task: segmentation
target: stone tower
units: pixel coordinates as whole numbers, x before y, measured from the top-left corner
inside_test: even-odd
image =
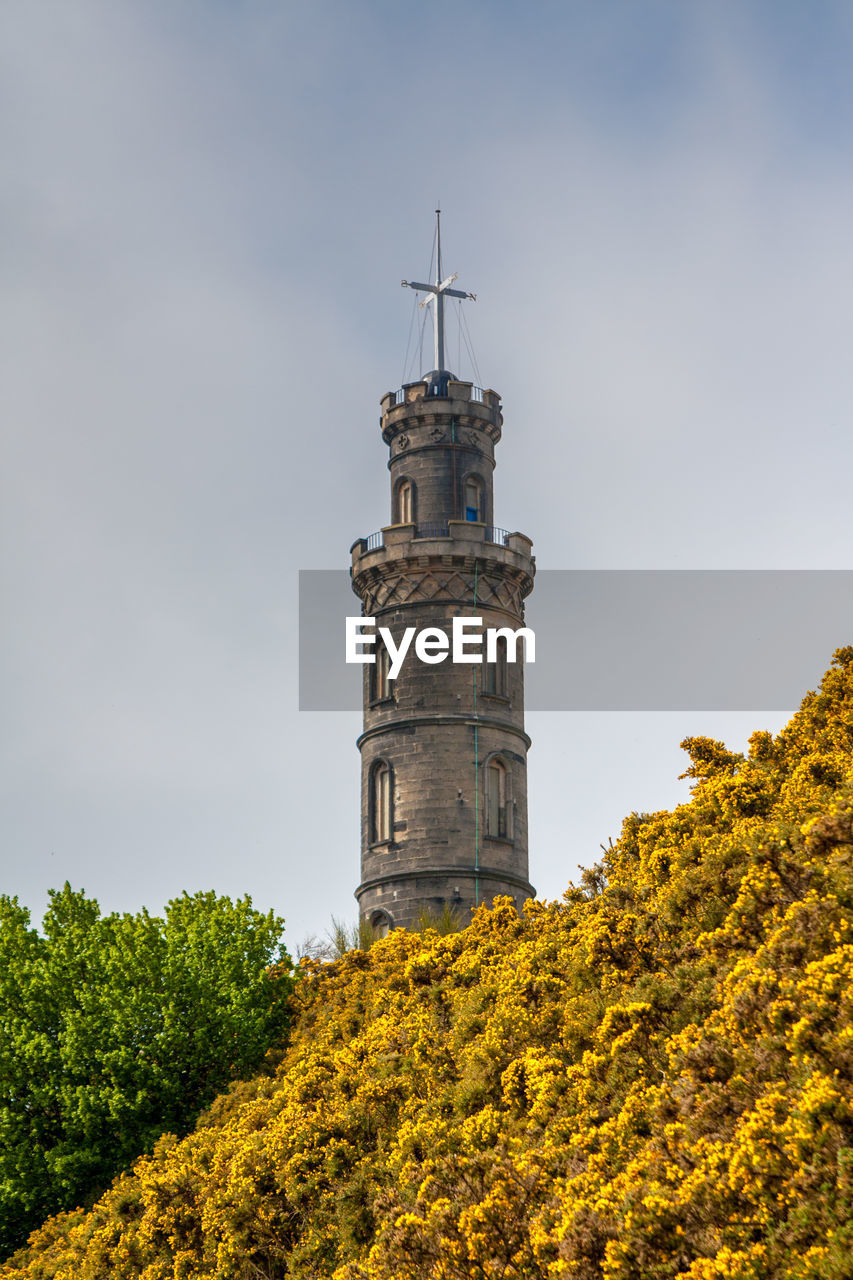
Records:
[[[377,662],[364,666],[364,730],[358,742],[362,760],[361,882],[356,892],[361,915],[381,931],[414,924],[423,910],[440,914],[447,905],[466,923],[472,909],[499,894],[510,894],[518,906],[535,893],[528,879],[527,784],[522,645],[512,663],[501,641],[495,662],[426,665],[410,651],[395,681],[388,678],[388,654],[377,644]],[[483,628],[524,626],[524,599],[532,590],[534,570],[530,538],[494,526],[493,474],[503,418],[498,394],[459,380],[444,367],[443,296],[470,297],[441,283],[440,237],[436,285],[413,285],[434,305],[435,369],[423,378],[381,398],[381,433],[390,454],[391,522],[378,533],[357,541],[352,548],[352,583],[365,615],[390,630],[397,645],[405,627],[438,627],[449,636],[454,616],[483,618]]]

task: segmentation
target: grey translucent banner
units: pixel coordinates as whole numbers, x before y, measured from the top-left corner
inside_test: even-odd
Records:
[[[534,591],[527,604],[526,624],[536,632],[536,662],[525,667],[525,706],[532,711],[653,711],[700,710],[785,711],[797,707],[807,689],[816,687],[836,648],[853,642],[853,571],[655,571],[544,570],[537,573]],[[302,570],[299,585],[299,705],[301,710],[361,710],[362,666],[345,662],[345,618],[360,613],[347,570]],[[419,661],[412,651],[405,661]]]

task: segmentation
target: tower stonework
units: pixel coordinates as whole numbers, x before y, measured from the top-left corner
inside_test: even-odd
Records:
[[[497,662],[425,664],[410,650],[396,679],[389,681],[383,653],[364,667],[364,730],[358,742],[362,761],[361,882],[356,892],[361,916],[380,930],[414,924],[425,911],[434,915],[449,907],[466,923],[472,909],[499,894],[509,894],[518,906],[535,892],[528,881],[527,752],[531,742],[524,731],[524,668],[521,642],[515,663],[500,649]],[[389,629],[397,645],[405,627],[437,627],[450,637],[453,617],[481,618],[483,629],[524,627],[524,599],[532,590],[535,567],[529,537],[494,527],[493,474],[503,418],[498,394],[455,378],[439,368],[381,399],[381,432],[390,454],[391,524],[352,547],[352,586],[362,603],[362,615]]]

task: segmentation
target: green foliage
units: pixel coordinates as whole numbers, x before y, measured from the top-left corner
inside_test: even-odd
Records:
[[[328,951],[324,957],[333,960],[342,958],[349,951],[354,949],[368,951],[378,936],[376,931],[369,921],[362,917],[352,925],[348,926],[336,917],[332,917],[332,924],[328,934]]]
[[[463,927],[462,913],[445,903],[441,911],[430,908],[425,908],[419,913],[415,927],[416,931],[422,933],[431,930],[443,936],[460,931]]]
[[[378,935],[376,930],[367,919],[361,918],[350,925],[332,915],[331,924],[324,936],[310,935],[305,938],[298,948],[298,956],[300,960],[311,960],[332,962],[341,958],[352,950],[369,950]]]
[[[30,926],[29,913],[12,898],[0,896],[0,1248],[8,1252],[49,1212],[95,1197],[115,1174],[152,1145],[163,1130],[185,1133],[200,1111],[229,1081],[258,1067],[270,1045],[285,1029],[291,980],[287,962],[278,962],[282,920],[254,911],[248,898],[234,902],[207,892],[170,901],[163,920],[146,913],[102,916],[97,903],[67,885],[51,894],[41,933]]]
[[[50,1219],[0,1272],[1,1280],[316,1280],[553,1280],[847,1280],[853,1242],[853,649],[845,649],[781,735],[756,734],[742,756],[705,737],[688,739],[692,798],[671,813],[632,814],[599,865],[558,903],[528,903],[522,917],[502,898],[461,932],[395,931],[366,950],[348,946],[333,963],[300,964],[291,1037],[275,1076],[236,1086],[183,1141],[166,1137],[90,1209]],[[23,955],[34,952],[24,919],[8,904],[9,930]]]

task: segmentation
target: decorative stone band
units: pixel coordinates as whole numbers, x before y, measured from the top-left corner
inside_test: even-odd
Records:
[[[368,729],[357,739],[356,746],[360,749],[363,744],[374,737],[391,734],[401,729],[426,725],[468,725],[480,728],[492,728],[520,739],[528,750],[532,744],[530,737],[521,729],[505,720],[482,716],[473,717],[469,714],[438,714],[426,712],[416,716],[409,716],[391,719]]]
[[[475,597],[479,606],[500,610],[516,618],[523,618],[523,599],[532,591],[533,580],[532,574],[494,560],[485,562],[475,581],[474,565],[464,563],[468,558],[461,558],[460,568],[443,567],[436,563],[428,567],[421,567],[412,559],[394,561],[368,568],[353,576],[353,590],[361,598],[366,616],[371,616],[384,609],[431,603],[440,604],[473,604]]]
[[[484,463],[494,470],[496,463],[494,458],[486,452],[482,441],[477,438],[477,433],[469,432],[459,441],[451,444],[442,439],[446,433],[437,427],[432,429],[435,438],[423,440],[420,433],[414,432],[398,436],[395,442],[395,454],[399,456],[405,454],[406,459],[424,453],[434,452],[453,448],[459,450],[468,450],[472,448],[482,456]]]
[[[487,866],[477,867],[473,864],[458,865],[450,864],[443,866],[424,866],[408,871],[399,871],[367,880],[361,883],[355,893],[356,898],[360,899],[363,894],[387,884],[433,877],[439,878],[446,883],[448,879],[480,879],[511,885],[522,890],[530,897],[536,897],[536,890],[526,879],[511,872]]]

